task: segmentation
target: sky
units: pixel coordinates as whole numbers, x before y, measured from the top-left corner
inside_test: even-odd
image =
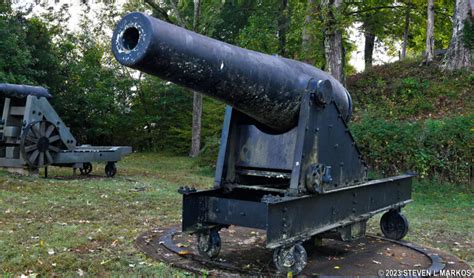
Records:
[[[120,8],[126,0],[11,0],[14,8],[18,8],[26,4],[42,4],[53,7],[57,9],[64,4],[69,4],[69,12],[71,16],[68,26],[72,30],[77,30],[82,11],[81,2],[86,1],[93,10],[97,11],[101,9],[105,9],[111,5]],[[352,54],[349,63],[359,72],[364,70],[364,35],[358,30],[359,25],[355,24],[348,30],[350,40],[356,44],[356,49]],[[374,64],[380,64],[397,61],[399,57],[394,57],[387,54],[386,50],[380,44],[376,44],[373,58]],[[39,14],[45,10],[39,5],[34,5],[33,12],[35,14]],[[91,21],[94,22],[94,14],[89,15]]]
[[[347,31],[349,35],[349,40],[356,44],[356,50],[352,53],[349,63],[359,72],[363,71],[365,67],[364,58],[364,41],[365,39],[363,33],[361,33],[359,29],[360,25],[361,24],[357,23],[350,27]],[[399,59],[398,57],[389,55],[383,44],[379,42],[376,42],[373,55],[373,64],[378,65],[386,63],[391,63],[396,61]]]

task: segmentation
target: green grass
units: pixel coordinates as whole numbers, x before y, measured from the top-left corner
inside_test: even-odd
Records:
[[[181,210],[181,199],[177,191],[178,187],[184,185],[206,188],[211,186],[213,181],[212,170],[198,167],[192,159],[185,157],[176,157],[159,154],[140,153],[131,155],[118,165],[119,169],[118,176],[113,179],[105,178],[102,165],[93,172],[97,177],[72,179],[70,169],[50,169],[51,179],[24,177],[0,171],[0,271],[7,274],[32,274],[68,276],[77,275],[81,271],[90,276],[131,275],[181,276],[187,275],[164,264],[148,259],[134,247],[133,242],[139,234],[155,227],[179,223]],[[473,264],[474,258],[473,250],[474,226],[474,200],[472,191],[451,185],[424,183],[416,183],[414,197],[415,201],[405,209],[412,228],[408,236],[409,240],[449,251]],[[374,232],[377,225],[374,218],[369,226]]]
[[[441,184],[437,182],[423,181],[415,181],[413,191],[413,202],[407,205],[403,212],[406,216],[410,224],[410,228],[405,240],[412,241],[427,246],[434,247],[453,254],[466,261],[474,268],[474,191],[472,187],[471,188],[449,184]],[[379,224],[380,214],[369,221],[369,231],[373,233],[380,233]]]
[[[443,72],[439,66],[441,61],[435,61],[428,66],[422,64],[422,57],[414,59],[407,59],[388,64],[375,66],[368,70],[348,77],[347,87],[354,101],[354,121],[357,121],[366,114],[388,120],[406,120],[439,119],[449,117],[472,114],[474,110],[472,93],[474,89],[473,75],[471,70],[464,70],[452,72]]]

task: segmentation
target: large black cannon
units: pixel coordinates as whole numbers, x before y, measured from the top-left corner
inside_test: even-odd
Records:
[[[114,55],[122,64],[176,83],[221,100],[250,116],[266,126],[278,131],[286,131],[296,126],[298,122],[298,114],[302,96],[307,87],[310,80],[329,80],[334,89],[333,95],[346,121],[350,120],[352,107],[350,96],[345,88],[328,74],[305,63],[248,50],[209,38],[139,13],[131,13],[118,26],[112,41]]]
[[[306,252],[301,243],[317,238],[337,236],[343,240],[351,240],[365,235],[366,221],[375,214],[386,211],[381,221],[382,232],[389,238],[402,239],[408,231],[408,222],[399,209],[411,201],[411,174],[369,181],[367,177],[367,167],[347,126],[352,110],[351,96],[339,82],[326,73],[305,63],[244,49],[200,35],[141,13],[130,13],[119,22],[112,39],[112,50],[117,60],[125,65],[189,88],[223,101],[229,105],[226,111],[216,172],[214,189],[199,191],[182,187],[183,199],[183,231],[197,234],[199,251],[204,257],[213,258],[218,255],[220,248],[219,230],[230,225],[238,225],[266,230],[268,248],[274,249],[274,263],[279,270],[297,273],[306,265]]]

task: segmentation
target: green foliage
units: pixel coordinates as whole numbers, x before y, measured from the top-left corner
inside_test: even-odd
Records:
[[[68,32],[63,25],[64,14],[57,17],[60,21],[49,25],[37,18],[28,19],[21,13],[10,12],[0,15],[0,78],[0,82],[40,85],[49,88],[53,95],[52,103],[63,119],[68,125],[80,143],[106,144],[112,144],[114,135],[120,127],[120,123],[123,119],[126,110],[123,101],[131,85],[131,79],[121,77],[117,67],[105,63],[107,53],[106,46],[93,39],[96,33],[84,27],[84,34],[75,34]]]
[[[414,56],[418,56],[425,50],[426,40],[426,24],[427,4],[426,0],[395,1],[377,0],[368,0],[364,1],[355,2],[350,8],[349,14],[352,15],[352,21],[358,22],[362,23],[360,27],[361,31],[371,33],[375,35],[378,42],[384,42],[388,47],[392,55],[396,55],[400,49],[395,47],[397,42],[402,40],[405,29],[405,22],[407,14],[409,15],[408,52]],[[452,21],[451,17],[454,12],[455,0],[441,0],[435,2],[435,49],[444,49],[448,47],[451,38],[452,28]]]
[[[442,73],[436,65],[428,68],[420,65],[422,60],[407,60],[383,66],[377,66],[370,70],[353,76],[348,79],[348,87],[354,101],[355,113],[351,128],[357,139],[357,143],[374,171],[390,174],[403,171],[415,171],[422,177],[435,177],[460,183],[467,183],[469,179],[470,150],[474,137],[471,129],[474,119],[472,93],[474,86],[470,71],[460,71],[452,73]]]
[[[418,0],[410,2],[410,15],[411,17],[408,46],[413,56],[418,56],[426,49],[426,26],[427,2],[424,0]],[[438,1],[435,1],[435,24],[434,28],[435,40],[435,49],[446,49],[448,46],[451,38],[452,28],[452,16],[454,12],[455,2],[454,0],[442,0]]]
[[[51,79],[50,73],[55,73],[55,67],[58,63],[57,58],[52,53],[51,39],[44,23],[36,19],[26,20],[22,14],[18,14],[10,11],[0,15],[0,55],[0,82],[44,84]]]
[[[471,129],[474,122],[474,113],[473,115],[442,119],[410,122],[406,121],[389,121],[375,117],[368,116],[351,125],[351,129],[361,150],[370,166],[376,171],[391,175],[406,171],[415,171],[421,178],[436,177],[458,183],[468,183],[470,174],[470,153],[471,143],[474,139],[474,135]]]
[[[240,30],[239,41],[240,46],[246,48],[271,54],[275,54],[278,53],[278,39],[275,35],[277,32],[277,22],[278,16],[275,5],[266,5],[261,1],[257,1],[255,13],[250,16],[248,20],[248,24],[242,29]]]

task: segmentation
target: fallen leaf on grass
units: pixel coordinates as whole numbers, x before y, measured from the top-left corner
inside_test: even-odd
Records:
[[[100,261],[102,262],[99,264],[104,265],[111,261],[111,259],[107,260]]]

